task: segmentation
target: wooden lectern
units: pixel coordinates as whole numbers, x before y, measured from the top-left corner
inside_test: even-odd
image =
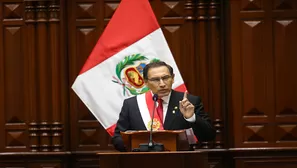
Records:
[[[190,145],[191,143],[195,143],[195,139],[192,130],[163,130],[161,131],[153,131],[152,134],[152,139],[154,143],[161,143],[164,145],[165,151],[187,151],[191,150]],[[140,131],[131,131],[121,132],[121,135],[126,146],[128,151],[132,151],[135,149],[139,148],[139,144],[144,144],[149,142],[150,131],[147,131],[144,130]]]
[[[161,152],[132,152],[134,148],[139,148],[139,144],[148,143],[149,141],[150,131],[131,131],[121,132],[122,137],[125,144],[129,152],[120,152],[98,153],[100,165],[101,168],[153,168],[163,168],[167,167],[174,168],[205,168],[209,167],[208,164],[208,155],[206,151],[188,151],[191,143],[195,143],[194,135],[192,129],[188,130],[174,130],[154,131],[152,139],[156,143],[161,143],[165,146],[165,151]]]
[[[208,155],[207,151],[176,151],[170,152],[123,152],[97,153],[99,160],[99,164],[100,168],[209,168],[208,161]]]

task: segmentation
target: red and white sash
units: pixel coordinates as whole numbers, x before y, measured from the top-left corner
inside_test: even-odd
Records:
[[[144,123],[148,131],[151,127],[152,114],[154,106],[154,102],[152,98],[152,93],[150,92],[146,92],[145,94],[137,95],[136,97],[139,109]],[[161,122],[160,118],[157,113],[155,108],[155,110],[153,124],[153,130],[164,130],[163,126],[163,122]]]

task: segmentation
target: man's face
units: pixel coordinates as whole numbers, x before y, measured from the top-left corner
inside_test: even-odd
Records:
[[[148,71],[148,78],[149,79],[145,80],[145,83],[150,90],[155,94],[158,94],[158,97],[161,98],[165,96],[168,96],[171,90],[173,82],[174,82],[174,74],[172,77],[167,67],[165,66],[159,66],[161,67],[150,68]]]

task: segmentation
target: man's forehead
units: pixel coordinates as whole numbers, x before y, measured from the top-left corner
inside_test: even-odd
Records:
[[[156,67],[150,68],[148,72],[148,76],[159,76],[166,75],[170,75],[170,73],[167,67],[165,66],[159,66],[161,67]]]

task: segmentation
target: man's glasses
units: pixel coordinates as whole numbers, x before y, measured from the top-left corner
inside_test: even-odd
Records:
[[[158,84],[159,84],[161,80],[165,83],[166,83],[173,77],[169,75],[165,75],[167,76],[152,78],[151,78],[147,80],[153,83]]]

